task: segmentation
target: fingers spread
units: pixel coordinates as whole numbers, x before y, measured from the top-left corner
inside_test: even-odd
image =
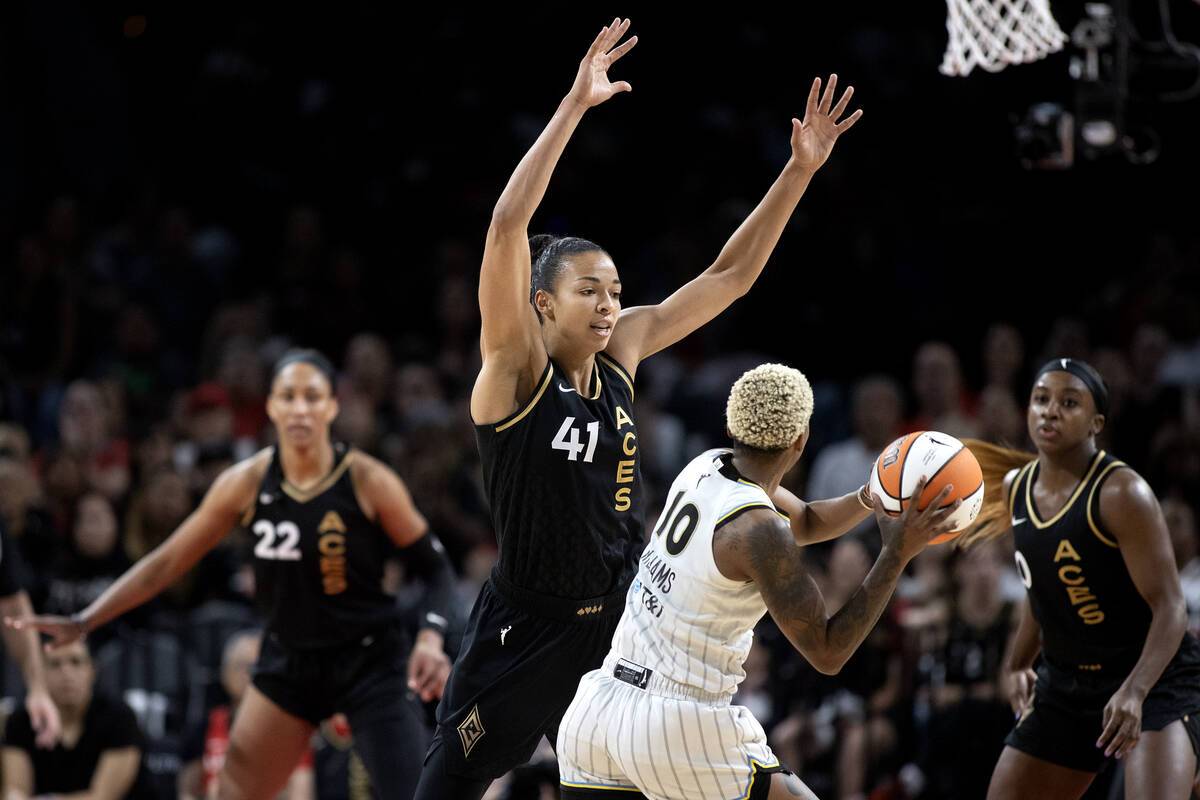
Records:
[[[608,26],[606,39],[603,44],[603,51],[606,52],[610,49],[618,42],[628,29],[630,20],[626,19],[623,21],[619,18],[615,18],[612,24]]]
[[[638,38],[636,35],[614,49],[609,54],[609,63],[611,64],[620,58],[636,45]]]
[[[854,125],[861,117],[863,113],[862,109],[858,109],[845,119],[835,125],[835,129],[839,135],[840,134]]]
[[[805,118],[807,119],[816,112],[820,93],[821,81],[819,77],[814,79],[810,89],[806,104],[806,111]]]
[[[854,91],[853,86],[849,86],[844,92],[837,104],[830,113],[830,117],[835,121],[843,114]]]
[[[923,493],[928,481],[928,476],[922,475],[916,484],[909,498],[909,502],[905,506],[901,515],[904,519],[906,523],[916,513],[919,500]]]
[[[587,55],[589,57],[595,54],[601,50],[602,45],[606,38],[609,30],[607,26],[604,26],[596,37],[589,48]]]
[[[828,114],[832,103],[832,97],[835,91],[837,83],[837,74],[831,74],[826,88],[820,99],[819,109],[821,113]]]

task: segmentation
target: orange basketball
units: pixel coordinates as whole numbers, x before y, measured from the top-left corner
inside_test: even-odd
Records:
[[[951,518],[955,526],[953,531],[933,538],[929,544],[938,544],[952,540],[969,526],[978,514],[983,502],[984,486],[981,468],[974,455],[956,438],[937,431],[917,431],[900,437],[887,446],[874,461],[868,490],[882,499],[884,512],[897,517],[912,500],[911,495],[922,475],[928,476],[928,482],[921,496],[917,500],[917,509],[924,509],[949,482],[953,487],[943,507],[947,507],[960,497],[964,502]]]

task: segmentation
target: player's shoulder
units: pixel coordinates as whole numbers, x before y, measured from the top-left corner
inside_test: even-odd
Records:
[[[402,482],[396,472],[387,464],[378,458],[364,451],[351,447],[345,455],[345,459],[353,481],[356,487],[368,487],[373,485],[390,484],[397,482]]]
[[[721,572],[733,580],[748,580],[785,566],[802,551],[795,545],[789,525],[772,509],[764,506],[750,508],[730,518],[714,531],[714,550]]]
[[[237,462],[223,470],[214,481],[206,497],[206,501],[227,509],[240,512],[243,508],[253,505],[253,500],[274,459],[275,447],[266,447],[249,457]]]
[[[270,467],[275,455],[275,446],[268,446],[248,457],[235,463],[221,472],[214,484],[224,483],[230,486],[246,486],[257,487],[265,476]]]
[[[1123,462],[1111,457],[1102,463],[1094,479],[1103,481],[1098,490],[1102,512],[1119,507],[1130,510],[1145,509],[1157,505],[1157,500],[1152,489],[1146,480],[1135,470]]]

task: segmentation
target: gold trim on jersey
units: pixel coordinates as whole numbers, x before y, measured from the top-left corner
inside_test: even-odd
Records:
[[[501,424],[495,426],[495,432],[501,432],[521,421],[533,408],[538,402],[544,393],[550,382],[553,376],[554,371],[553,364],[548,361],[546,374],[540,386],[526,406],[518,415]]]
[[[1032,500],[1032,478],[1026,482],[1025,491],[1025,499],[1030,521],[1040,530],[1050,527],[1063,517],[1090,483],[1094,473],[1105,455],[1105,451],[1099,450],[1095,456],[1092,463],[1084,477],[1080,481],[1070,497],[1051,519],[1043,521],[1039,518]]]
[[[1010,521],[1014,517],[1016,499],[1020,490],[1021,482],[1036,463],[1036,459],[1029,462],[1019,469],[1010,486],[1008,501],[1008,509]]]
[[[1088,496],[1086,511],[1087,520],[1090,528],[1094,534],[1100,541],[1109,546],[1115,548],[1119,548],[1119,544],[1103,534],[1094,518],[1092,511],[1092,500],[1105,475],[1112,470],[1119,467],[1125,466],[1124,462],[1118,461],[1114,461],[1107,465],[1096,477]]]
[[[637,787],[630,787],[596,784],[573,782],[565,780],[560,780],[560,785],[570,788],[587,789],[622,792],[640,792],[641,790]]]
[[[745,793],[737,800],[747,800],[753,792],[756,780],[761,775],[765,776],[769,782],[771,779],[772,772],[766,772],[761,770],[775,770],[780,767],[780,763],[777,758],[773,764],[765,764],[752,756],[749,756],[748,761],[751,767],[751,773],[750,780]]]
[[[746,509],[759,507],[770,510],[775,511],[771,506],[764,502],[760,501],[752,501],[741,505],[731,510],[717,520],[714,527],[721,525],[726,519]]]
[[[593,373],[595,385],[595,391],[593,395],[586,399],[593,400],[597,400],[600,396],[602,385],[601,374],[599,365],[594,358],[593,365]]]
[[[630,390],[631,398],[635,397],[635,390],[631,379],[627,372],[613,359],[602,353],[598,353],[597,357],[601,359],[613,369],[614,369],[626,384]]]
[[[307,490],[298,488],[287,479],[283,478],[280,485],[282,491],[294,500],[301,503],[306,503],[332,487],[349,467],[355,454],[355,450],[349,450],[338,465],[323,479],[315,485]]]

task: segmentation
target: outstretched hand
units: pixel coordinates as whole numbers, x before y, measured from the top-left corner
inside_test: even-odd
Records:
[[[617,44],[629,29],[631,20],[615,18],[612,24],[604,27],[594,41],[581,62],[570,96],[583,105],[590,108],[603,102],[618,92],[631,91],[631,85],[625,81],[610,82],[607,73],[608,68],[637,44],[637,37],[633,36],[617,47]]]
[[[856,123],[863,113],[859,108],[842,120],[854,88],[848,86],[834,107],[833,98],[837,83],[837,74],[831,74],[825,90],[821,92],[821,78],[814,78],[808,97],[803,121],[793,118],[792,125],[791,145],[794,159],[799,165],[811,171],[817,170],[828,158],[838,137]]]
[[[51,636],[51,641],[46,643],[45,648],[48,652],[85,638],[86,629],[78,622],[70,617],[51,615],[34,615],[18,617],[4,617],[4,624],[11,628],[18,630],[32,629]]]

